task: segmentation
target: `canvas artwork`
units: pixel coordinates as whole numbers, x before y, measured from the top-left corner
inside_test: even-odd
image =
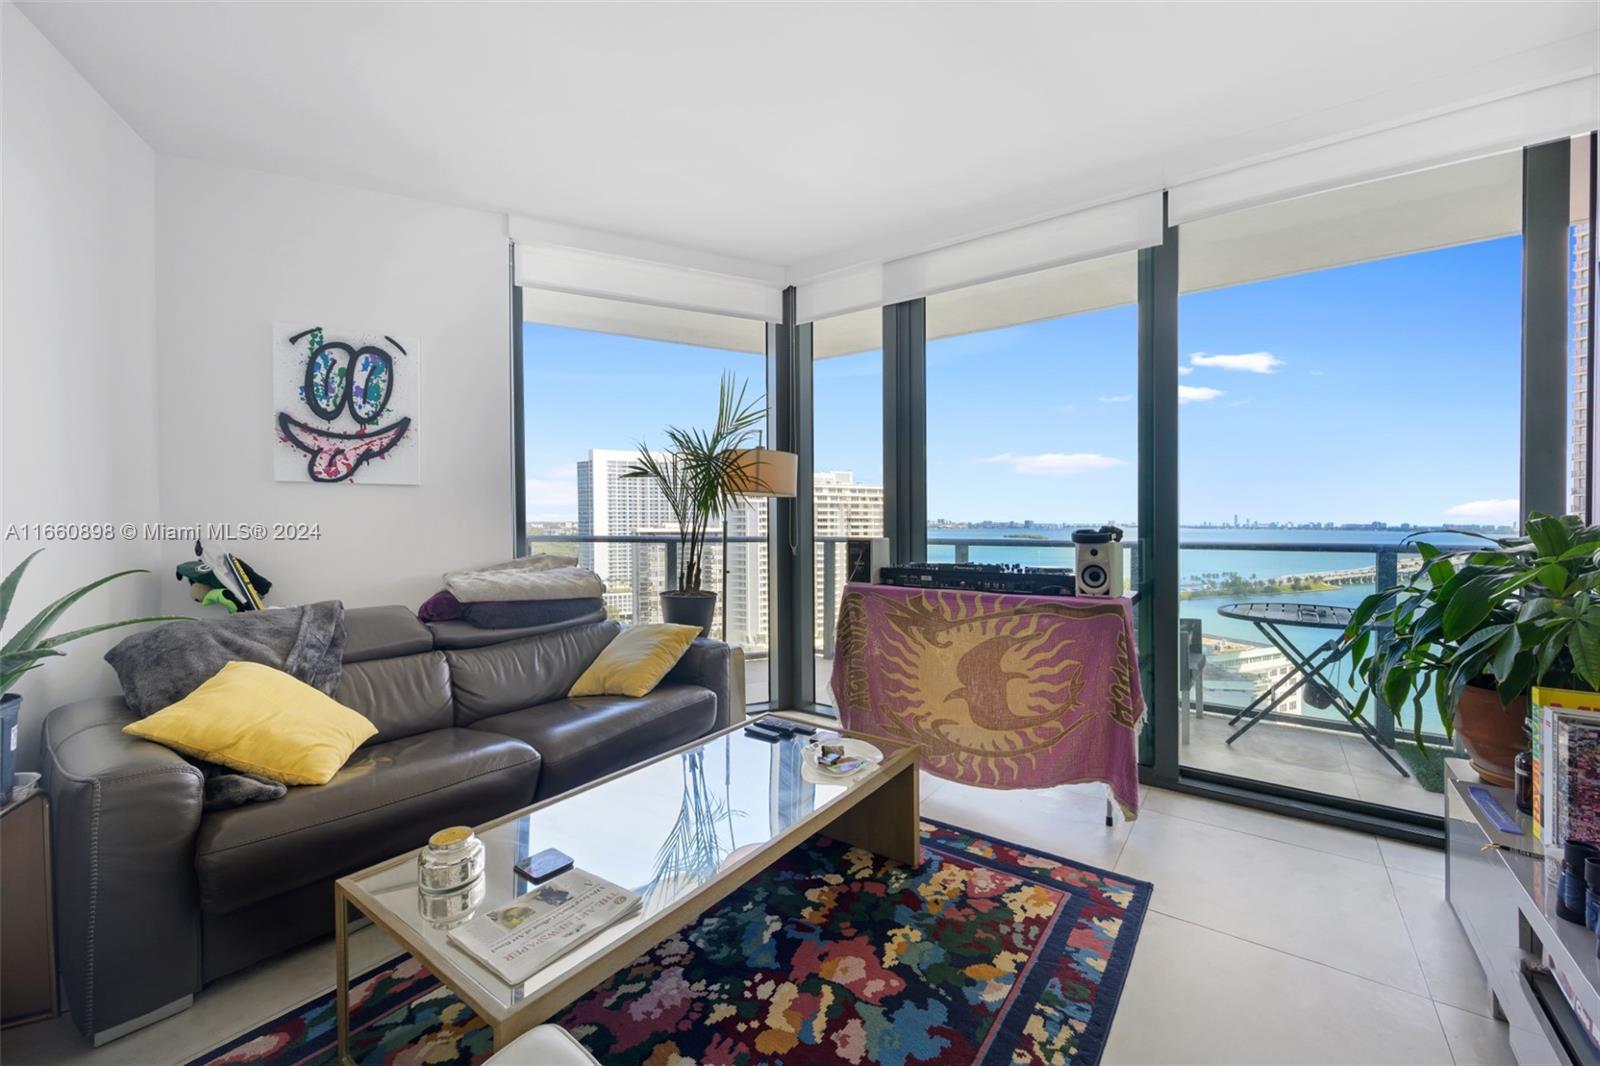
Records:
[[[420,345],[417,340],[378,333],[282,323],[274,325],[275,478],[280,481],[309,481],[319,483],[420,484],[420,451],[418,438]]]

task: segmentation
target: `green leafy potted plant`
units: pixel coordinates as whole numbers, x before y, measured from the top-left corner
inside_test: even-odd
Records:
[[[44,659],[65,655],[59,648],[64,644],[109,629],[146,622],[174,620],[171,616],[143,617],[97,624],[50,636],[50,630],[67,610],[89,593],[118,578],[148,571],[135,569],[114,573],[70,592],[43,608],[0,645],[0,721],[13,726],[20,712],[21,695],[11,691],[24,675],[41,665]],[[36,550],[25,558],[0,581],[0,633],[4,632],[17,587],[32,560],[40,553]]]
[[[1600,692],[1600,527],[1588,527],[1577,516],[1556,517],[1530,513],[1524,537],[1483,538],[1483,546],[1445,549],[1420,539],[1416,542],[1424,565],[1408,582],[1369,595],[1355,610],[1344,637],[1351,643],[1352,668],[1367,683],[1355,706],[1362,712],[1375,692],[1399,715],[1409,703],[1414,734],[1420,747],[1425,700],[1430,699],[1448,736],[1458,731],[1475,768],[1486,782],[1512,784],[1512,760],[1526,745],[1523,728],[1530,689],[1536,684]]]
[[[717,418],[711,431],[670,427],[666,431],[671,450],[659,456],[641,441],[638,457],[622,476],[652,479],[662,492],[677,527],[678,544],[676,588],[661,594],[662,614],[666,621],[699,626],[707,637],[715,615],[716,593],[702,588],[704,552],[710,526],[754,488],[754,475],[745,457],[755,441],[766,411],[760,399],[746,402],[746,385],[736,384],[732,373],[723,375],[719,387]]]

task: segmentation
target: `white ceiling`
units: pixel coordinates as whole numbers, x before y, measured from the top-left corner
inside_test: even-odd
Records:
[[[685,4],[275,3],[22,3],[28,16],[158,151],[380,189],[617,233],[811,272],[912,251],[1164,185],[1287,148],[1594,70],[1600,3],[1564,3]]]

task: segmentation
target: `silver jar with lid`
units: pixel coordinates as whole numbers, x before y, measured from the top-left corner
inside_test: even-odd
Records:
[[[441,830],[432,835],[417,859],[419,892],[428,893],[448,893],[457,892],[481,878],[485,864],[485,846],[468,827],[458,826]]]
[[[476,908],[483,902],[486,894],[486,880],[481,877],[456,891],[437,893],[418,889],[418,912],[432,927],[448,929],[472,917]]]

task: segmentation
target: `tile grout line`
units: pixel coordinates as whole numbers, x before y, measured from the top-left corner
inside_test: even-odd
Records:
[[[1230,832],[1317,853],[1364,863],[1368,865],[1385,866],[1376,837],[1369,834],[1356,834],[1357,836],[1368,840],[1374,844],[1374,850],[1378,851],[1379,857],[1376,861],[1365,859],[1342,853],[1282,839],[1230,826],[1226,826],[1196,818],[1160,810],[1153,810],[1152,813],[1171,818]]]
[[[1272,952],[1338,973],[1390,991],[1407,995],[1433,1003],[1430,993],[1421,993],[1292,951],[1256,940],[1162,910],[1155,903],[1153,895],[1149,910],[1174,920]],[[1422,972],[1419,962],[1419,971],[1427,988],[1426,974]]]
[[[1439,1010],[1439,1002],[1434,996],[1432,984],[1425,966],[1423,966],[1415,935],[1411,929],[1404,907],[1400,905],[1398,888],[1393,881],[1393,872],[1385,859],[1385,874],[1388,881],[1410,945],[1428,992],[1428,999],[1432,1007],[1435,1019],[1452,1061],[1457,1066],[1461,1066],[1456,1057],[1455,1049],[1444,1026]]]

